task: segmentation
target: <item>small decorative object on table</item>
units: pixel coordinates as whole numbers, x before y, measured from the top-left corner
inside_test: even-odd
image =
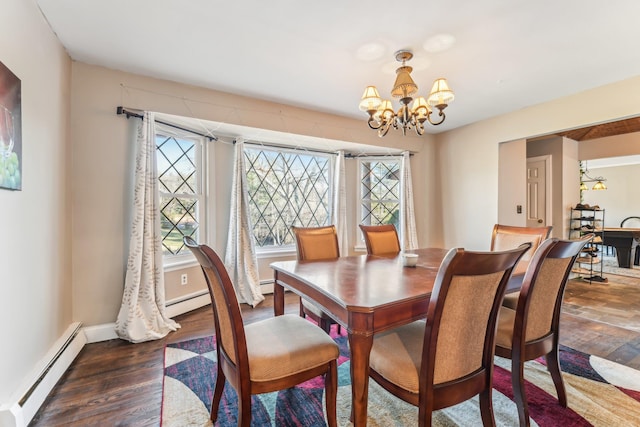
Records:
[[[403,260],[403,265],[406,267],[415,267],[417,263],[418,257],[418,255],[413,253],[404,253],[402,254]]]

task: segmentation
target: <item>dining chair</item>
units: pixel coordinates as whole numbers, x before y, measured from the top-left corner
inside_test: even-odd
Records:
[[[634,238],[632,244],[630,255],[630,261],[633,257],[633,265],[640,265],[640,246],[638,240]],[[636,216],[631,216],[622,220],[620,224],[620,228],[640,228],[640,217]]]
[[[474,252],[454,248],[449,251],[438,270],[427,310],[426,321],[418,321],[375,335],[370,355],[370,376],[385,389],[406,402],[419,407],[419,426],[431,426],[432,411],[455,405],[478,395],[483,426],[495,426],[492,402],[492,379],[496,320],[505,288],[514,267],[523,254],[530,248],[531,243],[525,243],[516,249],[492,252]]]
[[[594,237],[592,233],[577,240],[560,240],[556,238],[548,239],[539,246],[532,258],[524,278],[515,310],[504,306],[499,310],[496,340],[496,355],[511,359],[512,385],[519,416],[520,426],[529,426],[529,414],[524,385],[524,362],[544,356],[555,387],[560,405],[566,408],[567,400],[559,363],[558,355],[560,314],[564,292],[570,271],[577,257],[585,245]]]
[[[296,315],[286,315],[273,317],[244,326],[241,312],[232,282],[222,261],[210,247],[197,244],[192,238],[185,236],[182,241],[192,252],[200,264],[207,283],[212,303],[216,340],[217,370],[210,416],[212,422],[216,421],[220,402],[226,380],[236,390],[238,397],[238,426],[249,426],[251,422],[251,395],[286,389],[320,375],[325,375],[325,395],[328,426],[336,426],[337,370],[338,346],[328,335],[313,325]]]
[[[544,240],[548,238],[552,230],[552,226],[538,227],[531,227],[511,226],[499,224],[495,224],[493,229],[491,243],[491,250],[503,250],[515,248],[521,244],[527,242],[531,242],[532,246],[530,250],[525,253],[513,271],[513,280],[521,281],[527,269],[529,263],[536,249]],[[514,308],[518,298],[518,292],[510,292],[505,295],[503,304]]]
[[[400,253],[401,248],[396,228],[393,224],[389,224],[373,226],[360,224],[359,226],[362,231],[368,255],[394,254]]]
[[[538,227],[530,227],[512,226],[499,224],[495,224],[493,229],[491,243],[491,251],[497,251],[516,248],[523,243],[528,242],[532,243],[531,249],[522,257],[514,270],[513,274],[525,273],[528,264],[537,248],[543,241],[549,237],[552,230],[552,226]]]
[[[334,225],[329,226],[315,227],[301,227],[291,226],[291,229],[294,234],[296,241],[296,247],[297,259],[300,261],[312,261],[336,259],[340,257],[340,253],[336,229]],[[300,317],[308,317],[312,318],[328,335],[332,324],[336,323],[334,319],[311,302],[301,297],[300,300]],[[337,330],[339,334],[342,328],[338,324]]]

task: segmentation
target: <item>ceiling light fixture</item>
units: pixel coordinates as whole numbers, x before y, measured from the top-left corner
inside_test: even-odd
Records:
[[[413,95],[418,91],[418,87],[413,80],[410,74],[414,69],[405,63],[413,57],[412,51],[402,50],[395,53],[395,59],[403,64],[396,71],[397,76],[391,93],[393,97],[400,98],[401,108],[395,113],[391,101],[381,99],[376,86],[367,86],[359,105],[359,109],[369,114],[368,124],[371,129],[377,130],[380,137],[385,136],[391,127],[402,130],[403,135],[413,127],[418,135],[423,135],[425,129],[424,124],[426,120],[433,125],[438,125],[444,122],[445,118],[444,110],[454,99],[454,93],[449,87],[446,78],[435,79],[430,93],[427,99],[421,96],[414,100]],[[431,116],[434,108],[438,109],[439,121],[432,121]],[[413,106],[409,106],[413,100]]]
[[[588,173],[587,163],[585,160],[583,169],[581,161],[580,176],[580,191],[584,191],[589,189],[586,183],[589,182],[595,182],[591,190],[606,190],[607,188],[604,183],[606,180],[603,176],[593,177],[589,176]]]

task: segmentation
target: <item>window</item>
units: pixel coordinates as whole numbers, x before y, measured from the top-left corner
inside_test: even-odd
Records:
[[[203,166],[201,153],[204,142],[198,138],[169,136],[159,132],[156,135],[157,171],[158,175],[160,200],[160,217],[163,252],[165,258],[183,254],[188,255],[190,251],[184,251],[183,236],[189,236],[199,241],[199,237],[203,234],[204,202],[202,187]]]
[[[256,247],[265,249],[293,245],[296,240],[290,230],[291,225],[310,227],[327,225],[330,219],[331,205],[331,181],[330,183],[331,155],[320,154],[262,147],[252,147],[245,144],[246,169],[248,188],[249,208]]]
[[[401,231],[400,222],[401,196],[401,159],[380,159],[368,158],[359,160],[360,164],[360,219],[362,224],[371,225],[394,224],[399,233]]]

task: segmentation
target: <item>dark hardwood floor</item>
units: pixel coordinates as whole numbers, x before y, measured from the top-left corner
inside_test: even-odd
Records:
[[[165,344],[211,335],[213,331],[211,307],[207,306],[175,318],[182,328],[161,340],[133,345],[120,339],[86,345],[52,392],[29,426],[80,426],[97,425],[120,426],[159,426],[162,395],[164,350]],[[561,323],[561,343],[578,350],[612,360],[640,370],[640,297],[640,280],[621,278],[615,282],[610,279],[610,284],[590,284],[574,280],[570,282],[567,288]],[[243,305],[243,315],[246,322],[253,322],[273,315],[273,299],[269,294],[265,301],[256,308]],[[298,314],[298,297],[287,293],[285,312]]]

